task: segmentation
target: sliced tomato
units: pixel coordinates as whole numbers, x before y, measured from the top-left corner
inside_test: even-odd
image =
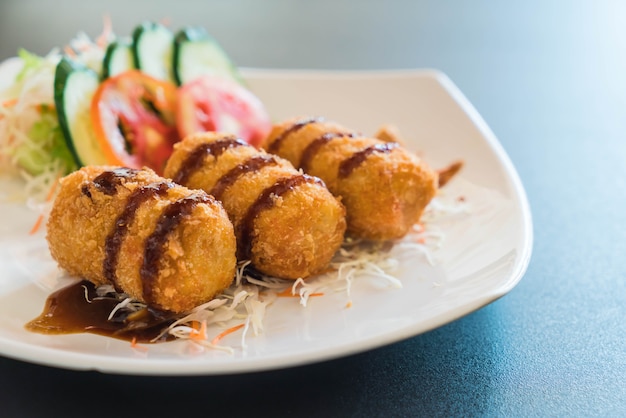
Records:
[[[135,168],[147,166],[161,173],[167,160],[172,152],[173,146],[179,139],[175,124],[176,88],[172,83],[158,80],[137,70],[129,70],[108,79],[101,83],[92,100],[91,107],[91,118],[96,136],[109,163]]]
[[[215,131],[232,133],[253,145],[258,146],[269,132],[271,128],[271,121],[267,112],[261,101],[249,90],[233,81],[222,77],[210,75],[202,75],[179,87],[176,114],[178,131],[181,138],[197,132]]]

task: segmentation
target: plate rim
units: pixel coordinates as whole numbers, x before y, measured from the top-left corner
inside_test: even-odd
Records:
[[[311,364],[348,356],[399,342],[445,325],[472,313],[506,295],[520,282],[528,267],[532,254],[534,236],[531,210],[524,187],[518,173],[504,148],[477,110],[451,79],[442,71],[432,68],[388,70],[319,70],[297,69],[241,68],[243,78],[283,79],[287,77],[298,80],[351,79],[388,79],[425,77],[436,80],[466,115],[492,150],[507,174],[511,189],[511,194],[519,210],[522,229],[521,240],[513,270],[507,275],[508,279],[493,288],[479,300],[471,300],[440,315],[387,334],[359,339],[358,341],[321,349],[317,348],[312,352],[305,351],[293,356],[266,356],[250,359],[238,358],[234,361],[220,362],[189,359],[145,359],[138,357],[121,358],[89,353],[77,353],[52,347],[36,347],[32,344],[0,337],[0,355],[14,359],[47,366],[82,371],[92,370],[110,374],[166,376],[221,375],[275,370]],[[39,358],[44,353],[46,358]]]

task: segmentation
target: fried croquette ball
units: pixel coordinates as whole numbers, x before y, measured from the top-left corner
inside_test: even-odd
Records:
[[[63,178],[47,224],[47,238],[52,256],[70,275],[84,278],[97,285],[112,284],[118,290],[155,308],[175,312],[183,312],[210,300],[217,294],[229,286],[234,277],[236,266],[236,244],[233,227],[220,203],[200,190],[191,190],[158,176],[150,168],[141,170],[117,167],[91,166],[81,169]]]
[[[192,188],[202,189],[222,202],[235,228],[238,244],[238,256],[240,260],[250,260],[254,268],[263,274],[288,279],[305,278],[325,270],[331,259],[342,243],[346,227],[344,207],[326,188],[320,179],[300,173],[287,160],[266,153],[231,135],[208,132],[189,136],[175,145],[173,153],[166,165],[165,175],[174,181]]]
[[[287,159],[296,167],[311,175],[321,178],[334,195],[340,197],[347,210],[347,234],[357,238],[383,240],[399,238],[405,235],[420,218],[425,208],[437,192],[437,174],[414,154],[406,150],[397,143],[364,136],[333,122],[327,122],[320,118],[307,117],[291,119],[275,125],[262,145],[267,151]]]

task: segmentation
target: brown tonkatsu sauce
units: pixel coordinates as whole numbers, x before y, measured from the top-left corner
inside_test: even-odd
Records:
[[[146,343],[166,341],[175,338],[168,335],[161,335],[180,315],[160,310],[153,299],[153,286],[159,273],[159,265],[169,236],[185,218],[189,216],[197,205],[216,202],[213,198],[200,190],[190,195],[167,204],[158,217],[153,231],[145,240],[143,261],[139,271],[142,283],[143,300],[148,307],[133,312],[123,309],[118,310],[112,318],[108,318],[122,299],[110,295],[98,298],[95,285],[87,281],[80,282],[60,290],[50,295],[41,315],[27,324],[26,328],[31,331],[47,334],[70,334],[87,332],[126,340]],[[103,276],[119,291],[116,285],[117,277],[116,270],[122,245],[136,216],[138,209],[150,199],[166,195],[169,190],[178,186],[171,181],[163,180],[136,187],[127,197],[124,208],[117,218],[104,242]],[[118,191],[117,187],[134,178],[139,170],[124,168],[117,168],[100,173],[91,183],[84,184],[81,188],[81,193],[92,199],[93,192],[100,192],[107,195],[115,195]]]
[[[95,286],[87,281],[81,281],[52,293],[47,299],[42,314],[25,325],[27,330],[45,334],[61,334],[90,333],[112,337],[119,339],[144,343],[169,341],[175,338],[167,333],[161,336],[168,326],[176,320],[177,316],[172,313],[147,308],[131,313],[119,311],[109,320],[110,313],[120,301],[112,297],[98,297]]]
[[[209,193],[217,199],[220,200],[225,190],[234,183],[241,177],[247,173],[258,171],[263,167],[276,164],[277,160],[271,155],[257,155],[236,166],[231,169],[221,177],[218,180]]]
[[[374,153],[389,153],[400,145],[396,143],[391,142],[387,143],[373,145],[355,153],[340,163],[338,173],[339,178],[347,178],[352,172],[356,168],[365,161],[368,156]]]
[[[296,132],[301,129],[307,125],[314,123],[320,122],[322,119],[313,117],[311,118],[304,119],[293,124],[272,141],[267,150],[271,153],[277,153],[280,148],[281,143],[290,135]]]
[[[456,161],[450,165],[438,171],[438,187],[441,188],[445,186],[462,168],[464,164],[463,161]]]
[[[340,163],[338,174],[338,178],[346,178],[361,164],[366,160],[368,156],[374,153],[387,153],[400,145],[394,142],[388,142],[386,143],[373,145],[355,153],[348,157]],[[310,170],[310,163],[323,146],[336,138],[348,137],[352,138],[356,135],[351,132],[327,132],[322,135],[312,140],[304,149],[300,157],[299,168],[306,172]],[[323,119],[311,117],[294,123],[286,129],[278,136],[274,140],[269,146],[269,151],[274,153],[278,152],[283,141],[291,135],[309,124],[321,122]]]
[[[304,149],[300,159],[299,168],[306,172],[309,170],[309,165],[311,161],[324,145],[336,138],[347,137],[352,137],[355,135],[353,133],[343,132],[328,132],[315,139],[309,143],[305,149]]]
[[[196,172],[202,165],[206,156],[211,155],[218,157],[229,148],[249,145],[244,141],[231,136],[217,141],[201,144],[191,152],[181,166],[179,170],[174,177],[173,181],[180,184],[184,184],[194,172]]]
[[[152,304],[153,285],[159,271],[159,260],[163,254],[165,244],[169,235],[180,223],[184,217],[188,216],[198,203],[206,203],[214,201],[211,197],[203,193],[196,193],[171,203],[165,208],[158,219],[154,231],[145,240],[144,256],[140,272],[142,283],[143,297],[147,304]],[[121,246],[140,206],[152,198],[165,195],[170,188],[177,187],[174,183],[167,181],[162,181],[138,187],[128,197],[123,211],[116,219],[113,229],[105,239],[105,255],[103,263],[103,273],[106,279],[117,288],[117,277],[116,272]],[[98,190],[108,195],[114,194],[116,190],[116,185],[121,184],[122,180],[130,178],[136,174],[139,170],[124,168],[117,168],[100,174],[93,181]]]
[[[86,196],[90,199],[92,198],[91,191],[90,193],[89,186],[86,184],[85,184],[81,186],[81,193]]]
[[[189,216],[195,207],[200,203],[205,203],[214,202],[213,198],[202,192],[203,193],[195,193],[187,197],[178,200],[168,205],[164,210],[157,221],[154,231],[147,238],[145,244],[143,262],[140,269],[140,273],[143,289],[143,295],[145,302],[152,305],[153,284],[158,275],[159,269],[159,261],[165,249],[165,245],[169,235],[181,222],[185,217]]]
[[[121,167],[109,171],[105,171],[96,177],[93,181],[94,184],[99,191],[107,195],[111,196],[116,194],[116,187],[121,184],[123,179],[131,179],[135,177],[139,170],[125,167]]]
[[[107,237],[105,241],[105,256],[103,264],[103,273],[106,279],[117,288],[117,279],[116,270],[121,246],[135,217],[137,211],[143,203],[157,196],[162,196],[167,193],[167,190],[175,186],[173,183],[165,182],[154,183],[140,187],[133,191],[127,200],[126,205],[123,211],[116,220],[113,230]]]
[[[238,225],[238,259],[249,259],[251,254],[253,237],[254,221],[261,212],[274,206],[276,199],[285,195],[286,193],[304,183],[317,183],[323,185],[322,179],[304,174],[300,174],[280,179],[261,193],[256,200],[248,209],[246,213]]]

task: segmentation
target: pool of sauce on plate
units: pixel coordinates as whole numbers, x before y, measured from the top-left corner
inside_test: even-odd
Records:
[[[163,342],[173,340],[173,336],[167,334],[154,341],[169,325],[177,319],[176,314],[147,308],[129,315],[125,314],[115,315],[112,319],[108,319],[110,314],[119,301],[112,298],[98,298],[94,285],[87,281],[81,281],[54,292],[48,297],[42,313],[24,326],[30,331],[45,334],[62,334],[91,333],[141,343]]]

